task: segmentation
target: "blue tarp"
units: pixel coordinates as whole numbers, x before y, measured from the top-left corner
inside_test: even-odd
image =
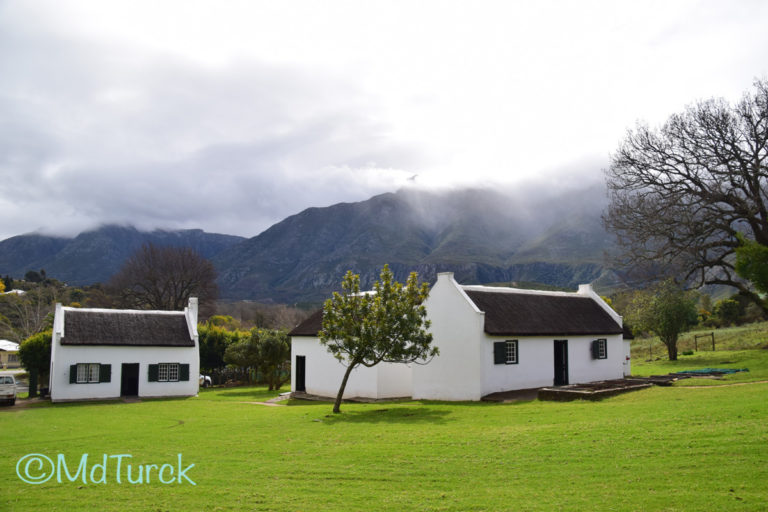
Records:
[[[746,372],[750,371],[746,368],[740,369],[716,368],[704,368],[702,369],[688,370],[676,372],[673,374],[694,374],[692,375],[701,374],[730,374],[740,372]]]

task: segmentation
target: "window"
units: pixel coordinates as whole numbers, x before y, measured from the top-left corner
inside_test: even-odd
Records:
[[[519,359],[518,346],[518,340],[505,340],[507,341],[494,342],[494,364],[517,364]]]
[[[171,363],[160,363],[156,364],[148,364],[148,382],[166,382],[189,381],[189,364]]]
[[[607,359],[607,339],[597,339],[592,342],[592,359]]]
[[[70,365],[70,383],[75,384],[98,383],[111,382],[111,364],[89,363],[77,363],[79,364]]]
[[[178,381],[179,369],[179,363],[160,363],[158,366],[158,381],[162,382],[173,381]]]

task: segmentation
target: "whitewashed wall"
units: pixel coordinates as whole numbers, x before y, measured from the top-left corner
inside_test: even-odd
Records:
[[[51,376],[51,398],[54,402],[58,401],[115,398],[120,397],[122,363],[139,363],[139,397],[150,397],[193,396],[198,393],[199,381],[199,353],[197,345],[193,347],[136,347],[114,346],[71,346],[58,344],[55,356],[55,365],[52,357],[53,372]],[[111,381],[107,383],[94,383],[70,384],[70,364],[89,363],[111,364]],[[179,382],[148,382],[148,364],[171,363],[189,364],[189,381]]]
[[[291,390],[296,391],[296,356],[306,356],[305,379],[306,393],[327,397],[336,397],[347,367],[332,356],[316,337],[294,336],[291,341]],[[343,397],[348,398],[364,397],[369,398],[386,398],[409,397],[411,393],[411,365],[390,363],[381,363],[371,368],[359,366],[352,371],[348,380]]]
[[[631,376],[631,344],[630,340],[623,340],[624,353],[625,357],[624,366],[624,371],[623,369],[624,376]]]
[[[433,344],[438,347],[440,354],[425,365],[413,365],[413,399],[454,400],[479,400],[482,395],[482,385],[481,374],[484,313],[480,312],[456,283],[451,273],[440,273],[425,302],[428,318],[431,322],[430,331],[433,335]]]

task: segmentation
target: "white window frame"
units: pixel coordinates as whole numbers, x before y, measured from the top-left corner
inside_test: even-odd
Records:
[[[77,363],[77,376],[76,383],[80,384],[87,383],[99,383],[100,379],[100,363]]]
[[[179,363],[158,363],[158,382],[179,382]]]
[[[506,357],[505,364],[518,364],[519,360],[519,349],[518,340],[506,340]]]

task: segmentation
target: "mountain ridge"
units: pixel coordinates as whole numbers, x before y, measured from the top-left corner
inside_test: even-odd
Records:
[[[404,281],[410,271],[417,271],[422,280],[433,282],[437,273],[452,271],[460,282],[468,284],[525,281],[572,288],[583,282],[606,282],[613,272],[603,264],[604,254],[612,249],[614,241],[604,230],[600,218],[606,195],[599,187],[563,192],[520,190],[510,192],[479,188],[434,191],[406,189],[380,194],[363,201],[308,208],[277,223],[252,238],[190,230],[142,232],[132,227],[109,225],[68,238],[35,234],[15,236],[0,242],[0,275],[23,276],[26,271],[44,269],[51,276],[77,286],[107,281],[131,253],[146,243],[192,247],[215,264],[222,299],[320,303],[336,289],[347,269],[361,275],[361,287],[370,287],[384,264],[389,264],[398,280]]]

